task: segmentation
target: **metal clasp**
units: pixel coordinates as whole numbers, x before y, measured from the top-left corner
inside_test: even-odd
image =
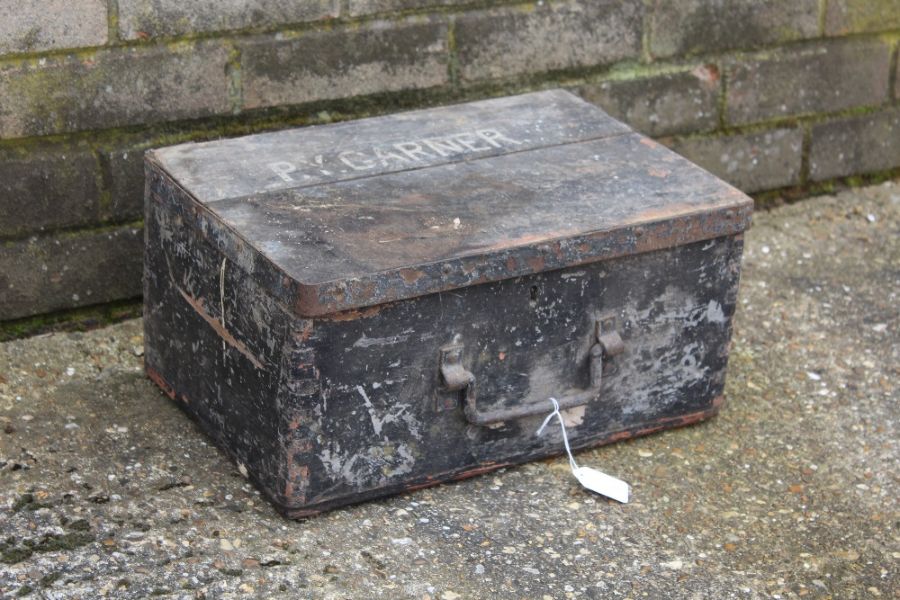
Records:
[[[463,345],[457,341],[441,348],[440,363],[440,371],[445,388],[449,391],[465,390],[464,412],[469,422],[482,426],[547,413],[553,408],[549,400],[512,408],[492,411],[478,411],[476,399],[476,376],[462,365]],[[596,340],[589,352],[590,367],[590,386],[583,391],[560,397],[557,402],[562,410],[583,405],[598,397],[602,383],[603,360],[622,353],[625,349],[624,342],[616,330],[600,331],[598,324]]]
[[[442,379],[447,390],[452,391],[457,391],[469,386],[474,387],[475,379],[475,375],[463,367],[462,360],[463,345],[460,343],[455,343],[441,348],[441,373]]]

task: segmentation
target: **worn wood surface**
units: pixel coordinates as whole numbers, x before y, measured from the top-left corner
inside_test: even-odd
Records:
[[[388,173],[345,176],[333,172],[325,182],[301,184],[279,191],[264,190],[212,202],[197,201],[208,218],[205,229],[234,261],[240,245],[256,255],[255,276],[301,316],[313,316],[406,298],[740,232],[748,225],[751,206],[745,195],[647,138],[621,131],[621,125],[568,93],[547,92],[506,99],[467,105],[360,122],[358,135],[350,123],[311,130],[310,152],[319,151],[327,132],[334,133],[333,148],[345,143],[367,148],[381,137],[426,136],[445,127],[447,121],[466,124],[487,154],[462,154],[463,160],[438,157],[432,149],[429,168],[409,168],[396,144],[382,166]],[[254,172],[273,157],[268,134],[213,144],[192,144],[158,151],[151,159],[196,199],[193,181],[204,176],[232,191],[236,180],[247,189],[264,182],[240,171]],[[305,149],[303,130],[280,135]],[[226,166],[235,170],[226,177],[216,175]],[[424,155],[425,143],[411,142]],[[428,125],[432,114],[440,116],[436,125]]]
[[[497,412],[544,404],[548,396],[579,395],[592,386],[588,359],[600,328],[620,334],[624,352],[604,358],[602,385],[586,404],[565,412],[574,447],[608,442],[710,417],[720,406],[740,266],[741,234],[749,219],[749,201],[735,190],[638,135],[617,132],[587,141],[575,141],[485,158],[205,202],[197,199],[154,158],[148,164],[145,297],[146,364],[149,375],[199,423],[288,516],[304,516],[342,504],[465,476],[561,451],[558,430],[535,438],[539,416],[511,419],[487,426],[471,423],[462,410],[466,390],[450,391],[441,377],[442,350],[453,344],[462,347],[462,365],[476,379],[479,410]]]

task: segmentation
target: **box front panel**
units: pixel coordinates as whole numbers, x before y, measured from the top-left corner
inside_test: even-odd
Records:
[[[561,438],[555,427],[538,439],[534,432],[547,412],[521,417],[529,406],[547,406],[547,397],[587,402],[564,412],[573,446],[580,447],[648,432],[654,428],[683,424],[713,415],[721,398],[738,281],[742,240],[740,236],[718,238],[675,248],[462,289],[318,320],[304,325],[302,346],[315,356],[315,381],[308,380],[304,395],[284,401],[302,408],[304,419],[290,463],[303,466],[304,498],[294,508],[344,503],[562,451]],[[460,350],[460,367],[473,378],[475,412],[463,410],[469,387],[449,391],[440,367],[449,347]],[[621,352],[608,351],[594,367],[603,373],[599,379],[591,376],[591,348],[598,343],[598,332],[621,339]],[[488,425],[475,423],[484,413],[511,417]]]

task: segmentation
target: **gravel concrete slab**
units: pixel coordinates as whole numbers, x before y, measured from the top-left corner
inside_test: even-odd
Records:
[[[337,511],[302,522],[282,520],[183,414],[142,375],[139,320],[91,332],[47,335],[0,345],[0,595],[60,598],[164,596],[182,598],[276,597],[343,598],[900,598],[898,381],[900,358],[900,184],[888,183],[759,213],[750,231],[725,409],[709,423],[581,453],[578,461],[627,479],[633,486],[633,502],[622,506],[580,490],[562,459],[548,460],[462,482]]]

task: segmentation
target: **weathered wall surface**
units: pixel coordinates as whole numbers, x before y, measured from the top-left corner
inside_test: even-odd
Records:
[[[205,0],[188,3],[173,0],[26,0],[0,8],[0,323],[139,296],[143,178],[140,155],[146,148],[550,87],[565,86],[749,192],[828,186],[834,179],[869,173],[892,173],[900,166],[900,0],[570,0],[531,2],[472,0]]]

